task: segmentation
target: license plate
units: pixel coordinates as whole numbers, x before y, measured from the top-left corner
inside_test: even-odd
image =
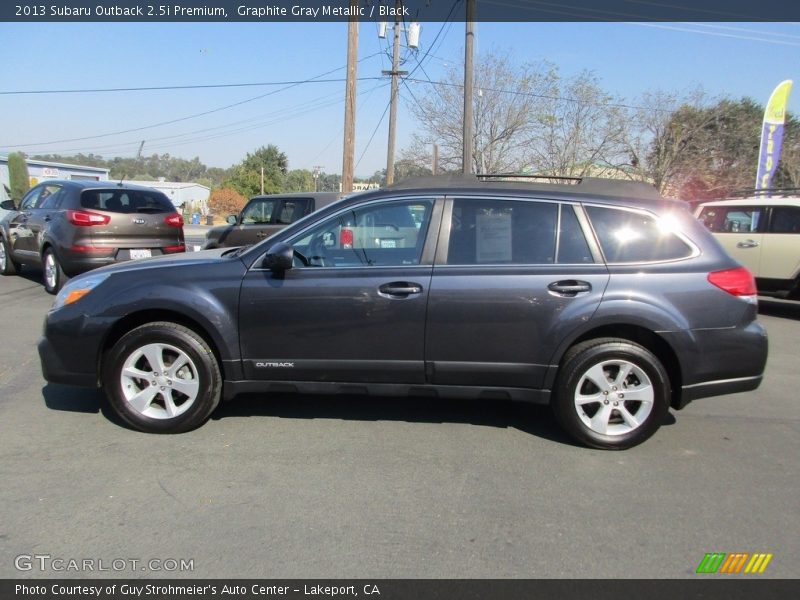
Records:
[[[380,240],[380,247],[383,248],[395,248],[397,247],[397,243],[395,239],[384,239]]]
[[[130,258],[135,259],[148,258],[152,256],[150,249],[130,249]]]

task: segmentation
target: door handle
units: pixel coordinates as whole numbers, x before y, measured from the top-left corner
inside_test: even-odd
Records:
[[[585,293],[591,291],[592,288],[590,283],[588,282],[576,280],[563,280],[561,281],[553,282],[548,285],[548,290],[553,293],[565,297],[574,297],[581,293]]]
[[[46,215],[43,220],[46,222],[50,222],[52,219],[50,215]]]
[[[740,242],[736,244],[737,248],[751,248],[758,247],[759,243],[756,241],[751,239],[747,239],[747,240]]]
[[[381,295],[391,298],[404,298],[414,294],[420,294],[422,291],[422,286],[416,283],[402,282],[392,282],[380,286],[378,290]]]
[[[268,236],[268,233],[263,231],[260,231],[256,233],[256,237],[263,238],[264,238]]]

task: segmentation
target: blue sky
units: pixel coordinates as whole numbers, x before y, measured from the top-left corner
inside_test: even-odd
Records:
[[[250,87],[68,94],[0,95],[0,152],[22,150],[30,154],[92,152],[106,157],[135,155],[143,139],[143,154],[163,153],[200,160],[210,166],[229,167],[263,144],[275,144],[288,155],[290,168],[310,168],[318,164],[331,174],[341,170],[344,83],[331,82],[301,85],[264,96],[280,87]],[[344,78],[346,59],[346,23],[128,23],[0,23],[1,91],[225,84],[305,80],[338,68],[324,78]],[[800,87],[800,23],[637,24],[633,23],[478,23],[476,52],[504,51],[520,62],[550,60],[567,76],[586,70],[594,71],[607,91],[631,103],[643,92],[655,90],[687,91],[700,83],[711,96],[750,97],[764,105],[774,87],[784,79],[793,79]],[[384,119],[369,147],[367,143],[385,110],[389,96],[388,80],[359,81],[356,152],[358,175],[366,176],[385,166],[388,119]],[[462,63],[464,24],[423,23],[418,59],[430,50],[423,67],[432,80],[440,77],[449,64]],[[360,24],[359,77],[377,77],[390,66],[373,22]],[[407,108],[412,100],[401,86],[401,103],[398,115],[398,155],[407,144],[416,124]],[[800,114],[800,89],[793,91],[788,109]],[[425,94],[426,84],[412,84],[415,94]],[[413,69],[417,60],[410,55],[405,68]]]

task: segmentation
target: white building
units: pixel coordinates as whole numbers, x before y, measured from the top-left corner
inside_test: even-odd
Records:
[[[172,202],[176,207],[207,214],[207,202],[210,195],[210,188],[197,183],[185,182],[149,181],[130,181],[126,180],[127,183],[149,187],[156,189],[164,193]]]
[[[109,169],[103,168],[52,162],[31,159],[25,158],[29,174],[30,184],[32,186],[49,179],[86,180],[104,181],[109,179]],[[10,186],[7,155],[0,155],[0,199],[7,199],[7,190]]]

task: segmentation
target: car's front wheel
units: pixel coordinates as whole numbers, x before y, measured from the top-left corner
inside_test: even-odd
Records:
[[[44,253],[42,258],[44,286],[46,291],[51,294],[57,294],[63,286],[67,278],[55,253],[52,248],[47,248]]]
[[[668,410],[671,391],[669,376],[662,364],[653,353],[639,345],[623,339],[603,338],[582,343],[569,350],[560,366],[553,406],[555,416],[567,433],[580,442],[594,448],[615,450],[626,449],[641,443],[653,435],[662,423]]]
[[[222,386],[222,379],[217,360],[212,350],[203,338],[189,328],[171,322],[154,322],[136,328],[125,335],[111,348],[103,367],[103,385],[111,405],[123,420],[138,430],[153,433],[177,433],[194,429],[206,421],[219,403]]]

